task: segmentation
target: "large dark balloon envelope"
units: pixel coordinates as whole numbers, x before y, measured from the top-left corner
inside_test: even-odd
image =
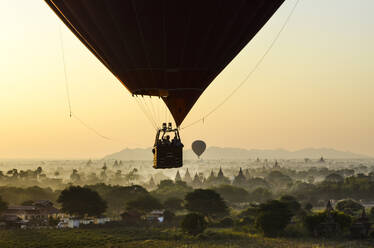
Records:
[[[180,125],[202,93],[214,79],[258,32],[282,4],[285,0],[143,0],[44,0],[81,41],[122,83],[132,94],[157,96],[162,97],[169,109],[177,125]]]
[[[199,159],[200,157],[204,152],[206,148],[206,144],[205,142],[200,140],[197,140],[192,143],[192,149],[194,153],[198,156]]]

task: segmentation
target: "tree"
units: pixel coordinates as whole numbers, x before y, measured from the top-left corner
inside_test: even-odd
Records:
[[[313,208],[313,205],[309,202],[305,204],[304,209],[309,212],[311,212]]]
[[[159,199],[164,200],[165,200],[172,197],[175,198],[184,199],[186,194],[194,190],[183,181],[178,181],[174,183],[172,180],[162,180],[155,191],[153,191],[153,195]]]
[[[183,209],[182,202],[183,204],[183,200],[180,199],[175,197],[169,197],[164,203],[164,207],[169,210],[173,211],[177,211]]]
[[[225,203],[219,194],[212,190],[197,189],[192,192],[187,194],[185,198],[186,203],[185,208],[192,212],[196,212],[200,213],[205,216],[212,217],[220,216],[224,216],[228,214],[228,209]]]
[[[41,168],[40,166],[38,167],[37,168],[35,171],[36,174],[39,175],[43,172],[42,166]]]
[[[250,194],[250,200],[262,203],[260,202],[265,202],[269,200],[273,197],[271,192],[268,189],[260,187],[258,188],[257,188],[252,192]]]
[[[303,219],[303,224],[310,233],[314,235],[324,236],[337,235],[341,234],[345,231],[347,231],[350,226],[352,221],[351,217],[343,213],[335,211],[331,211],[329,214],[325,211],[320,213],[309,215],[304,218]],[[323,225],[326,221],[330,221],[330,223],[332,219],[332,223],[336,223],[338,225],[340,232],[337,232],[331,233],[331,230],[325,230]],[[331,220],[328,219],[330,218]]]
[[[0,195],[0,214],[6,210],[7,210],[8,206],[8,203],[2,200],[2,198]]]
[[[365,207],[358,202],[351,199],[345,199],[338,202],[335,207],[338,210],[344,212],[344,213],[349,215],[353,215],[359,211],[363,210],[364,208]]]
[[[172,212],[168,210],[165,210],[163,215],[164,217],[164,221],[165,223],[169,223],[173,222],[173,221],[175,218],[175,214]]]
[[[233,219],[229,217],[226,217],[219,222],[219,227],[226,228],[233,227],[234,225],[234,221]]]
[[[149,195],[144,195],[146,196],[142,196],[135,200],[131,201],[127,203],[127,209],[130,210],[135,210],[143,212],[149,212],[153,210],[159,210],[163,208],[163,207],[159,200]]]
[[[70,180],[74,183],[78,183],[80,180],[80,175],[78,174],[78,170],[74,169],[73,168],[72,174],[70,176]]]
[[[257,228],[263,232],[265,236],[274,237],[279,235],[290,222],[292,216],[292,212],[289,209],[286,203],[277,200],[273,200],[263,204],[260,204],[258,214],[255,223]]]
[[[99,184],[87,186],[89,188],[93,190],[98,192],[101,197],[108,203],[108,209],[105,211],[110,214],[118,215],[123,212],[128,202],[133,201],[137,199],[142,196],[150,194],[142,187],[138,185],[126,186],[112,186],[101,183]]]
[[[186,215],[183,220],[181,224],[182,230],[192,235],[196,235],[203,232],[206,228],[207,227],[207,223],[202,215],[194,213],[189,213],[191,214]]]
[[[315,180],[315,178],[311,175],[310,175],[307,177],[307,181],[309,184],[313,184]]]
[[[247,202],[249,198],[249,193],[244,189],[243,188],[229,185],[220,185],[219,187],[213,188],[213,190],[220,194],[227,202],[239,203],[242,202]]]
[[[333,174],[329,174],[328,177],[327,175],[324,181],[328,183],[342,183],[344,182],[344,178],[340,175],[335,173],[331,173]]]
[[[266,181],[268,181],[273,187],[280,188],[285,188],[292,184],[292,180],[289,176],[285,175],[278,171],[273,171],[269,173],[270,174],[266,177]]]
[[[297,201],[295,197],[289,195],[285,195],[280,198],[280,201],[286,204],[291,212],[293,213],[293,215],[297,214],[301,208],[301,204]]]
[[[62,211],[79,217],[88,216],[99,216],[104,213],[107,208],[107,204],[100,196],[97,192],[85,187],[76,186],[72,186],[62,191],[57,201],[62,204]]]

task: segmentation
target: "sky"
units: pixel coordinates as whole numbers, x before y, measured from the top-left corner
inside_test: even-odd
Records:
[[[182,140],[187,149],[195,139],[205,140],[208,146],[237,147],[249,149],[283,149],[294,150],[312,147],[316,148],[327,147],[374,156],[374,15],[374,0],[301,0],[289,23],[259,68],[237,93],[215,112],[202,122],[181,131]],[[0,158],[12,158],[49,159],[98,158],[125,148],[152,147],[154,140],[155,130],[139,107],[137,101],[118,81],[69,31],[42,0],[0,0]],[[281,8],[258,34],[213,82],[200,98],[183,123],[187,125],[201,118],[220,103],[245,78],[268,48],[293,7],[295,0],[286,0]],[[70,118],[64,72],[63,55],[65,61],[72,111],[86,126],[74,118]],[[109,138],[105,139],[96,134],[92,129]]]

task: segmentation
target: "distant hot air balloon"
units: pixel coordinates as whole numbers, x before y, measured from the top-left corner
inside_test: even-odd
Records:
[[[178,128],[202,93],[217,76],[252,39],[267,22],[285,0],[152,0],[44,0],[64,23],[97,58],[104,64],[133,95],[160,97],[168,108]],[[172,151],[167,147],[160,149],[160,144],[156,139],[154,153],[155,168],[159,168],[158,161],[164,161],[161,167],[169,169],[173,162],[182,167],[182,146]],[[179,139],[179,133],[168,126],[159,130],[156,137],[164,137],[165,132],[174,132]],[[181,144],[179,140],[175,144]]]
[[[206,148],[206,144],[205,142],[200,140],[197,140],[192,143],[192,149],[194,153],[198,156],[199,159],[200,157],[204,152]]]

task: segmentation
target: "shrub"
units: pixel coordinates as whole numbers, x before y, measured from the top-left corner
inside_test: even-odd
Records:
[[[228,215],[228,209],[225,202],[219,194],[212,190],[197,189],[192,192],[187,194],[185,198],[186,203],[186,207],[189,211],[201,213],[202,215],[211,217],[224,216]]]
[[[325,233],[323,228],[324,227],[320,225],[326,221],[327,221],[327,213],[325,212],[319,213],[314,215],[310,215],[306,216],[303,220],[303,224],[311,234],[316,235],[320,235],[324,236],[333,234],[334,235],[341,234],[349,230],[349,228],[352,222],[352,220],[350,216],[345,214],[341,212],[333,211],[332,213],[331,211],[331,216],[334,222],[337,224],[340,231],[339,233]]]
[[[357,212],[364,209],[364,206],[362,205],[358,202],[351,199],[344,199],[346,200],[342,200],[337,203],[335,208],[340,211],[345,213],[346,214],[353,215]]]
[[[309,212],[311,212],[313,208],[313,205],[312,204],[308,202],[308,203],[305,204],[304,209]]]
[[[244,216],[246,217],[241,218],[238,223],[238,224],[242,226],[247,225],[245,226],[252,225],[254,223],[254,219],[253,218],[249,216]]]
[[[183,200],[175,197],[171,197],[167,199],[166,199],[164,203],[164,207],[169,210],[174,211],[180,210],[183,209],[182,202],[183,204]]]
[[[181,226],[183,231],[188,233],[192,235],[196,235],[202,233],[206,229],[207,225],[207,223],[202,215],[194,213],[189,213],[191,214],[186,215],[183,220]]]
[[[290,222],[292,215],[291,211],[289,209],[287,204],[276,200],[274,200],[262,205],[261,203],[258,216],[256,218],[256,227],[263,232],[265,236],[273,237],[279,235]]]
[[[223,219],[219,222],[219,226],[224,228],[231,227],[234,225],[234,222],[232,218],[228,217],[227,217]]]

